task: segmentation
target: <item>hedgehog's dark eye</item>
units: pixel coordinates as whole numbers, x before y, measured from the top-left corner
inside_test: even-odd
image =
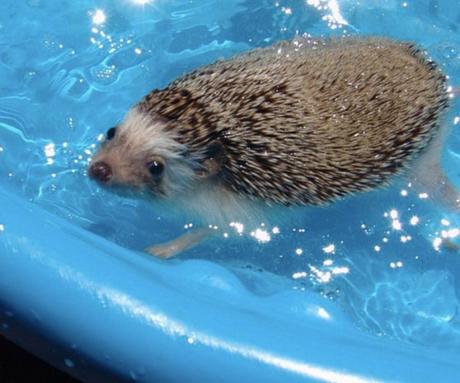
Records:
[[[160,178],[163,173],[164,169],[164,164],[159,160],[156,160],[149,162],[147,165],[149,171],[153,178],[157,179]]]
[[[106,133],[106,137],[108,141],[109,140],[113,139],[116,133],[116,127],[111,127],[113,128],[108,129]]]

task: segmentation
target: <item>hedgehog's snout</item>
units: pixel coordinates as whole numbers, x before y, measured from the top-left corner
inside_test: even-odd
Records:
[[[90,177],[91,177],[98,181],[102,183],[106,183],[110,181],[112,179],[113,173],[111,168],[110,165],[103,161],[97,161],[90,166],[89,173]]]

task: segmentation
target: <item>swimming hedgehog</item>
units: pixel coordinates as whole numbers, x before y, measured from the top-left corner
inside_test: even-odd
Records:
[[[413,44],[381,38],[350,38],[314,39],[299,37],[258,49],[200,68],[177,79],[161,90],[154,90],[131,109],[123,122],[107,131],[106,139],[89,166],[89,175],[102,184],[122,186],[150,193],[155,196],[170,199],[196,212],[207,221],[224,220],[238,213],[252,215],[250,205],[321,205],[348,195],[385,185],[396,175],[405,172],[423,185],[446,185],[441,193],[449,197],[453,205],[458,204],[458,195],[439,168],[439,154],[445,131],[441,126],[440,119],[448,105],[449,95],[445,77],[434,62]],[[149,248],[151,253],[167,257],[193,244],[206,235],[205,230],[189,234],[165,245]]]

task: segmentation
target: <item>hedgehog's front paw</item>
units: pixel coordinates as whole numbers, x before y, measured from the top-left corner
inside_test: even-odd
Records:
[[[164,259],[168,259],[174,256],[178,253],[180,249],[176,246],[173,245],[169,243],[166,243],[162,244],[151,246],[145,249],[146,252],[154,256]]]
[[[165,259],[171,258],[177,254],[192,247],[196,245],[205,239],[211,232],[211,228],[203,228],[199,229],[194,229],[185,233],[179,237],[173,240],[146,248],[145,251],[152,255]]]

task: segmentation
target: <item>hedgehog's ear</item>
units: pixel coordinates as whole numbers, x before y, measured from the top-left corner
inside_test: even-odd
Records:
[[[200,163],[200,168],[197,172],[198,177],[202,179],[212,177],[220,172],[223,164],[224,158],[224,148],[221,142],[216,141],[209,145],[204,153],[203,158]]]

